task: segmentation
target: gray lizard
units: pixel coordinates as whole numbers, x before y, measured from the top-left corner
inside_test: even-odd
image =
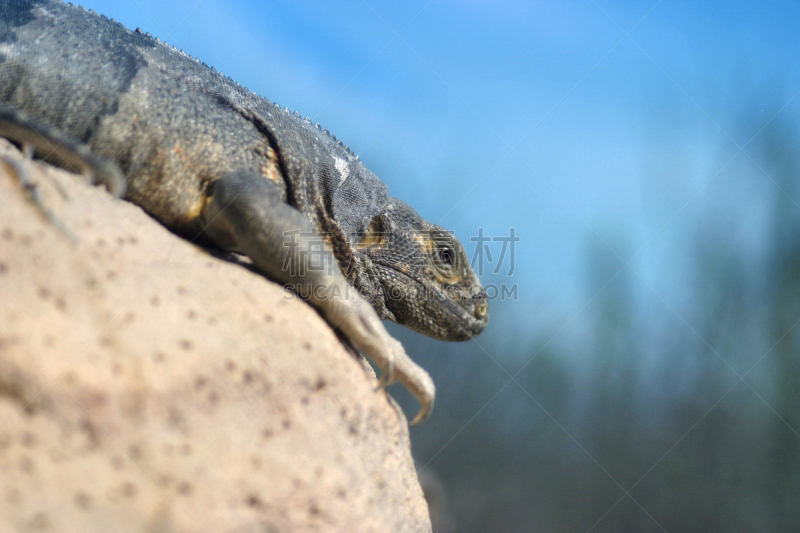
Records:
[[[428,374],[408,357],[399,342],[390,336],[379,320],[390,319],[434,338],[457,341],[470,339],[482,331],[488,322],[486,293],[468,263],[463,247],[449,232],[422,219],[409,205],[388,195],[387,188],[349,149],[317,124],[252,93],[193,58],[137,30],[131,31],[114,21],[58,0],[1,0],[0,5],[0,134],[28,147],[35,146],[38,155],[51,162],[83,171],[92,181],[105,184],[111,192],[135,203],[174,232],[199,243],[247,255],[262,274],[295,290],[381,368],[383,386],[398,378],[422,404],[413,424],[425,420],[432,412],[435,388]]]

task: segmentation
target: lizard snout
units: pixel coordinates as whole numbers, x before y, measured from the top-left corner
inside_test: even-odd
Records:
[[[485,289],[476,281],[474,286],[470,290],[471,294],[473,316],[480,321],[488,320],[488,295]]]

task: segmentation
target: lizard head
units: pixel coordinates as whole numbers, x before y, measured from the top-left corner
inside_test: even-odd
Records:
[[[468,258],[462,245],[450,232],[421,218],[412,208],[400,200],[389,198],[389,202],[371,222],[358,242],[357,250],[367,258],[363,263],[382,287],[370,298],[382,318],[387,318],[421,333],[440,340],[459,341],[469,340],[483,331],[488,322],[488,304],[487,295],[478,278],[470,267]]]

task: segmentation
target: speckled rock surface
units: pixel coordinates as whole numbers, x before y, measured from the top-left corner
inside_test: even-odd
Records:
[[[104,189],[85,186],[79,177],[39,163],[26,163],[47,207],[79,239],[75,244],[29,201],[5,163],[0,162],[0,522],[4,531],[110,532],[115,531],[350,531],[431,531],[427,508],[414,469],[403,424],[365,364],[346,351],[314,310],[243,266],[221,260],[171,234],[134,205],[111,198]],[[0,138],[0,154],[21,158],[18,151]]]

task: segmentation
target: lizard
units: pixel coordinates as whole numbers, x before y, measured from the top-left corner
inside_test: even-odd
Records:
[[[116,21],[59,0],[1,0],[0,5],[0,133],[48,162],[83,171],[90,182],[105,185],[111,194],[134,203],[173,232],[196,243],[247,256],[262,275],[294,290],[381,370],[380,387],[400,380],[421,403],[412,425],[426,420],[434,409],[435,385],[427,372],[410,359],[400,343],[389,334],[381,320],[389,319],[435,339],[465,341],[480,333],[488,323],[488,297],[455,235],[425,220],[405,202],[388,195],[388,188],[345,144],[310,120],[255,94],[195,58],[139,30],[131,31]]]

